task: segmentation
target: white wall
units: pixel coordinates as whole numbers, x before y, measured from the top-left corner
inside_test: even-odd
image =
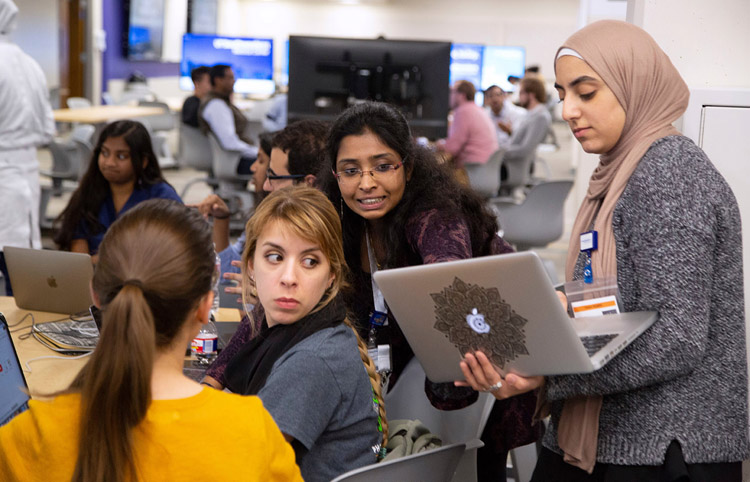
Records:
[[[19,10],[17,27],[11,38],[16,43],[28,54],[34,58],[41,66],[46,76],[48,87],[56,87],[60,85],[59,67],[58,13],[57,0],[14,0]]]
[[[722,0],[718,3],[702,0],[663,0],[657,1],[629,0],[629,20],[649,32],[668,55],[690,88],[721,87],[750,87],[750,56],[747,51],[750,46],[750,2],[746,0]]]
[[[508,45],[520,45],[526,48],[527,64],[540,64],[543,75],[552,76],[554,52],[561,42],[575,30],[579,0],[543,0],[508,2],[493,0],[387,0],[356,5],[347,5],[321,0],[294,1],[218,0],[218,33],[226,35],[248,35],[275,38],[275,65],[282,66],[283,42],[291,35],[311,35],[341,37],[372,38],[383,35],[389,38],[432,40],[443,40],[457,42]]]

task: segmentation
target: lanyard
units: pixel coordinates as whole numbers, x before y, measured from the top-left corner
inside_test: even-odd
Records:
[[[368,259],[370,267],[371,280],[372,286],[374,306],[375,311],[383,313],[387,312],[383,295],[376,282],[373,276],[378,269],[375,255],[370,240],[369,232],[366,231],[366,239],[368,254]]]

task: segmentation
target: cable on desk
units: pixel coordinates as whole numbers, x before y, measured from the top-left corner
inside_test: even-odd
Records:
[[[94,352],[91,352],[76,356],[67,356],[63,357],[63,356],[50,355],[38,357],[31,359],[26,361],[25,366],[25,370],[28,374],[32,372],[31,368],[29,364],[32,362],[44,359],[56,359],[69,360],[78,359],[89,356]]]

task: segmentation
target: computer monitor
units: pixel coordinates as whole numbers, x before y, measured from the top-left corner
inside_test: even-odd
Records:
[[[452,44],[451,51],[450,76],[450,84],[452,85],[459,80],[465,80],[471,82],[476,88],[475,103],[481,106],[483,103],[483,92],[481,88],[482,63],[484,46],[476,44]]]
[[[446,136],[449,101],[449,82],[450,42],[373,39],[355,39],[291,36],[289,46],[289,84],[288,105],[289,119],[313,118],[331,120],[349,106],[368,100],[387,102],[399,108],[407,118],[415,136],[437,138]]]
[[[180,66],[180,88],[184,90],[192,90],[193,86],[190,76],[192,69],[201,65],[210,66],[221,64],[231,65],[236,79],[234,91],[241,94],[270,95],[274,93],[275,89],[273,78],[273,40],[265,38],[243,38],[207,35],[185,34],[183,38],[183,54]]]
[[[525,48],[516,46],[485,46],[483,52],[481,89],[484,90],[493,85],[497,85],[507,92],[513,91],[516,88],[508,82],[507,77],[511,75],[521,78],[524,76],[525,64]]]
[[[127,21],[127,26],[124,44],[125,55],[129,60],[144,61],[151,61],[160,60],[162,56],[162,40],[164,28],[164,0],[127,0],[123,4]]]

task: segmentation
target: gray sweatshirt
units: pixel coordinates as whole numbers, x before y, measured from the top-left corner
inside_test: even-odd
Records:
[[[603,368],[591,374],[547,378],[547,393],[553,419],[543,445],[559,453],[556,428],[564,399],[580,395],[603,395],[597,454],[597,462],[624,465],[657,465],[663,463],[667,447],[672,440],[680,442],[686,463],[733,462],[750,458],[750,443],[748,439],[748,389],[743,291],[743,265],[740,215],[734,194],[702,150],[684,136],[671,136],[656,141],[642,158],[613,212],[613,229],[616,241],[618,283],[624,311],[655,310],[660,314],[655,324]],[[582,267],[579,259],[577,276]]]

